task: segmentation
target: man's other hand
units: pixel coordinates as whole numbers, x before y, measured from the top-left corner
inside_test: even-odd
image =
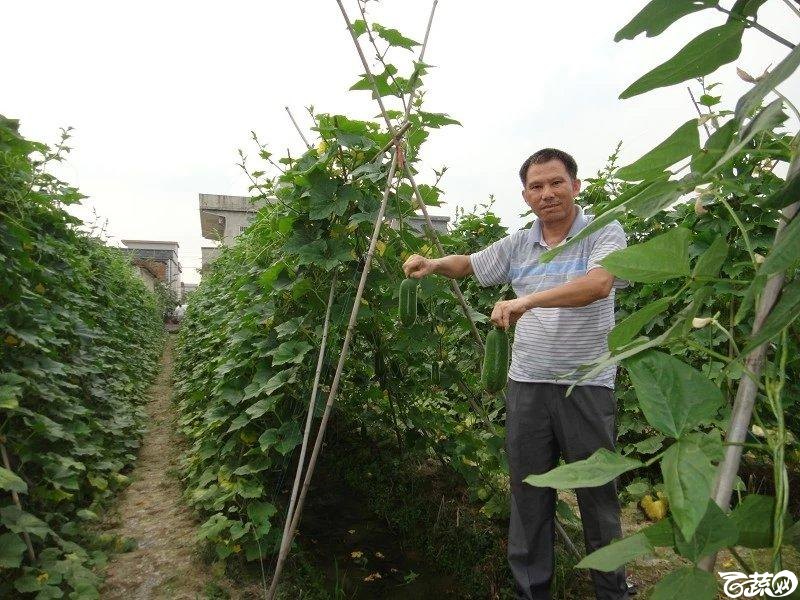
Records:
[[[402,267],[406,277],[419,279],[434,272],[435,262],[432,260],[417,254],[413,254],[405,261]]]
[[[506,301],[498,301],[494,307],[491,316],[492,323],[501,328],[506,329],[511,325],[515,324],[524,313],[530,308],[527,304],[524,297]]]

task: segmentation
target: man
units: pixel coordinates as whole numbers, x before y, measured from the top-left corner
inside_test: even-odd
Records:
[[[602,447],[613,451],[616,434],[616,402],[613,390],[615,371],[613,366],[587,381],[581,381],[567,397],[567,389],[580,377],[574,371],[607,351],[607,335],[614,324],[614,288],[626,285],[600,266],[601,259],[626,245],[625,234],[616,220],[566,249],[549,263],[540,264],[539,255],[578,234],[592,219],[573,201],[580,191],[576,161],[564,151],[544,148],[527,159],[520,169],[523,199],[538,217],[531,229],[520,230],[471,255],[452,255],[432,260],[415,254],[402,265],[406,276],[418,278],[434,273],[457,279],[472,274],[482,286],[511,283],[518,298],[496,302],[490,319],[503,329],[516,324],[506,399],[506,443],[512,490],[508,556],[519,598],[527,600],[548,599],[554,564],[554,518],[556,495],[554,489],[534,487],[522,482],[527,475],[544,473],[555,467],[560,453],[568,463],[586,458]],[[621,537],[618,500],[615,481],[603,486],[576,490],[588,553]],[[608,573],[592,571],[597,600],[625,600],[629,597],[623,569]]]

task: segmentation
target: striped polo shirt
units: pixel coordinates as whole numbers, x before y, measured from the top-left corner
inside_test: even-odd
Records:
[[[607,336],[614,325],[614,290],[608,296],[583,307],[535,308],[527,311],[516,324],[509,378],[519,382],[576,383],[581,367],[593,361],[608,351]],[[610,253],[626,247],[626,235],[616,220],[569,247],[548,263],[540,263],[539,258],[549,248],[542,235],[540,222],[536,220],[531,228],[518,231],[469,256],[477,282],[483,287],[511,283],[517,297],[552,288],[584,275],[600,265],[600,261]],[[612,365],[589,380],[581,381],[579,385],[599,385],[613,389],[616,367]],[[577,214],[566,239],[573,237],[594,218],[576,204]],[[624,280],[615,279],[614,289],[628,285]]]

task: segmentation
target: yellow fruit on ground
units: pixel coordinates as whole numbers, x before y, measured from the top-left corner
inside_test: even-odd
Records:
[[[648,518],[654,521],[658,521],[664,519],[667,514],[667,503],[665,499],[654,499],[650,494],[644,496],[640,502],[640,506]]]

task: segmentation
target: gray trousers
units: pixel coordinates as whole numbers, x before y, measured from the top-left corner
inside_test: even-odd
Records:
[[[616,401],[613,390],[599,386],[576,386],[570,395],[566,397],[567,385],[517,382],[509,379],[506,397],[506,448],[510,471],[512,498],[508,542],[508,558],[519,600],[549,600],[554,568],[555,514],[556,493],[555,489],[534,487],[522,481],[530,474],[540,474],[555,468],[560,453],[567,462],[585,459],[600,448],[614,449],[616,433]],[[612,481],[604,486],[576,489],[587,552],[591,552],[621,537],[621,531],[616,483]],[[597,600],[628,600],[624,569],[611,572],[591,571]]]

